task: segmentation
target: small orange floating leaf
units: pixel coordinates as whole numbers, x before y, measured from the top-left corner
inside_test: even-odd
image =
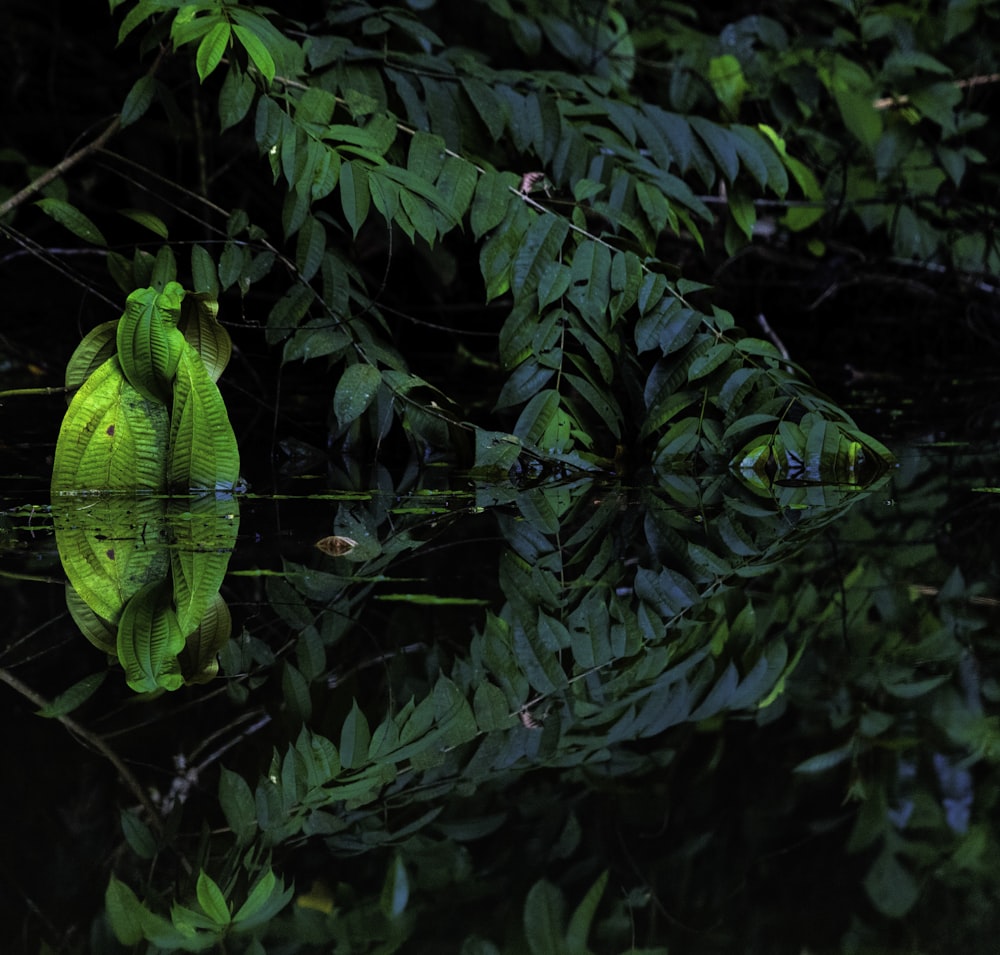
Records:
[[[357,546],[357,542],[349,537],[333,535],[324,538],[316,542],[315,546],[324,553],[333,557],[337,557],[344,556],[349,553]]]

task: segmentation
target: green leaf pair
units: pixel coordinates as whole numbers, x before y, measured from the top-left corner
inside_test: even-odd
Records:
[[[234,490],[239,480],[239,453],[223,400],[215,384],[232,353],[229,335],[216,319],[217,306],[202,296],[185,292],[177,282],[168,282],[161,292],[152,287],[132,292],[120,322],[102,324],[91,331],[76,349],[67,366],[66,387],[77,390],[63,421],[55,453],[52,484],[53,494],[105,491]]]

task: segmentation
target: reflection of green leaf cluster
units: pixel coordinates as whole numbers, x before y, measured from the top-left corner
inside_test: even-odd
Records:
[[[52,483],[54,520],[60,555],[69,580],[67,599],[72,615],[90,641],[119,660],[134,691],[147,691],[210,679],[217,669],[216,654],[229,637],[231,626],[228,609],[218,592],[238,526],[237,509],[232,494],[239,477],[239,455],[226,410],[215,382],[230,357],[229,337],[215,319],[216,306],[203,296],[186,295],[178,282],[168,282],[161,292],[152,287],[131,293],[121,320],[98,326],[84,338],[67,365],[67,387],[76,390],[63,421],[55,453]],[[212,492],[184,499],[167,499],[167,490]]]
[[[60,556],[68,578],[66,602],[75,621],[89,641],[122,664],[130,687],[139,693],[210,680],[218,670],[217,654],[231,635],[230,613],[219,592],[238,530],[238,505],[233,495],[212,495],[167,499],[157,496],[61,494],[53,497],[53,519]]]
[[[991,622],[997,605],[988,582],[997,572],[970,548],[952,551],[949,541],[935,538],[935,513],[947,513],[954,490],[992,462],[966,458],[942,468],[908,454],[891,503],[871,498],[836,526],[836,537],[852,549],[846,554],[820,542],[806,550],[796,566],[777,570],[773,598],[775,615],[784,615],[791,627],[811,629],[811,650],[789,681],[787,695],[778,705],[798,725],[797,798],[806,800],[818,777],[835,778],[856,810],[838,834],[842,851],[858,858],[865,892],[876,912],[890,918],[919,919],[925,939],[936,931],[932,915],[964,899],[967,938],[977,939],[976,921],[995,916],[997,832],[991,822],[1000,803],[1000,752],[995,711],[1000,691],[992,665],[998,649]],[[820,590],[823,581],[834,581],[840,599],[824,603]],[[945,581],[940,587],[926,585],[927,580]],[[942,950],[940,938],[928,950]],[[840,808],[829,807],[831,820]]]
[[[281,689],[288,715],[303,724],[293,742],[254,784],[225,769],[218,788],[221,807],[238,845],[274,847],[305,836],[322,838],[335,853],[394,843],[431,827],[440,810],[426,803],[548,766],[614,777],[645,765],[619,745],[627,740],[655,740],[667,729],[708,722],[727,712],[752,712],[774,701],[803,652],[779,634],[764,640],[754,603],[742,589],[802,544],[809,529],[830,520],[841,508],[746,513],[744,488],[730,476],[720,476],[704,488],[693,478],[677,478],[668,494],[646,493],[638,506],[587,480],[518,491],[485,485],[475,499],[476,508],[494,511],[507,545],[499,557],[499,578],[505,600],[498,613],[488,613],[468,647],[456,648],[419,677],[412,672],[390,691],[400,702],[374,719],[326,669],[327,652],[371,598],[394,590],[392,565],[420,543],[421,512],[456,512],[418,494],[387,506],[378,494],[369,506],[341,503],[333,529],[360,542],[357,550],[314,567],[286,562],[283,576],[268,579],[274,609],[300,631],[293,658],[281,664]],[[249,638],[242,653],[237,640],[222,656],[227,675],[237,678],[252,652]],[[542,886],[529,906],[531,913],[556,890]],[[340,920],[329,928],[331,939],[348,929]],[[379,808],[386,801],[395,811],[385,818]],[[343,716],[330,718],[331,705]]]
[[[199,873],[195,888],[197,910],[178,904],[173,905],[170,920],[154,913],[140,901],[129,887],[113,877],[106,892],[106,905],[111,925],[119,941],[127,945],[135,945],[145,940],[165,951],[204,951],[220,944],[226,937],[247,935],[267,922],[287,904],[293,890],[286,889],[271,869],[267,869],[249,892],[241,906],[233,912],[220,886],[204,870]]]
[[[474,951],[562,950],[564,899],[580,900],[610,857],[625,901],[603,905],[597,923],[608,951],[627,950],[628,937],[664,939],[665,930],[642,934],[652,906],[714,932],[693,938],[680,928],[685,951],[737,951],[747,919],[775,951],[790,938],[833,944],[831,951],[884,951],[919,932],[925,952],[951,951],[955,932],[976,941],[971,951],[990,952],[995,928],[997,768],[995,641],[990,635],[991,592],[955,571],[940,592],[930,594],[920,581],[943,578],[945,544],[934,545],[930,504],[942,507],[950,478],[939,467],[914,469],[911,457],[889,503],[874,494],[810,540],[789,531],[784,514],[742,522],[759,533],[757,556],[740,562],[711,536],[721,514],[732,520],[746,498],[731,482],[684,498],[687,482],[630,516],[625,501],[553,486],[510,495],[496,512],[506,540],[505,604],[469,647],[442,649],[408,670],[397,663],[387,679],[401,699],[413,692],[418,706],[397,710],[413,761],[381,776],[356,764],[359,750],[373,762],[393,763],[383,724],[362,719],[346,685],[333,688],[350,708],[339,737],[327,715],[310,714],[310,728],[258,783],[270,793],[266,817],[250,785],[238,801],[220,790],[231,827],[245,833],[266,818],[265,839],[293,840],[299,829],[278,823],[289,809],[338,856],[390,843],[402,857],[410,877],[410,914],[423,918],[418,938],[452,941],[476,934]],[[323,918],[317,888],[274,926],[275,932],[372,942],[389,936],[372,895],[358,897],[344,884],[331,889]],[[323,570],[289,565],[288,580],[317,624],[333,620],[350,599],[345,563]],[[624,604],[652,634],[642,650],[600,672],[591,669],[584,637],[605,633],[612,648]],[[621,591],[643,571],[664,593],[648,601]],[[763,705],[723,724],[718,707],[739,706],[744,691]],[[346,802],[325,806],[320,779],[333,770]],[[731,589],[709,584],[721,560],[738,569]],[[668,599],[690,608],[671,623],[655,617]],[[607,603],[590,595],[615,593],[609,621],[582,609]],[[436,928],[436,918],[458,900],[455,929]],[[972,922],[944,927],[940,911],[957,912]],[[824,901],[835,891],[841,905],[809,907],[813,891]],[[366,872],[379,872],[386,855],[368,852]],[[352,770],[335,769],[334,755],[348,750]],[[368,913],[370,933],[350,919],[356,909]],[[443,662],[451,666],[444,686],[431,686],[438,672]],[[623,567],[605,555],[636,548]],[[969,569],[979,580],[992,578],[995,566]],[[472,742],[454,745],[474,724],[481,730]],[[329,691],[317,676],[312,696],[326,700]],[[543,870],[561,886],[533,884]],[[471,716],[460,698],[466,685],[472,695]],[[970,772],[964,790],[948,776]],[[770,651],[785,644],[792,650],[788,660]],[[419,746],[421,727],[437,745]],[[551,636],[564,619],[569,635]],[[585,832],[571,833],[578,812]],[[420,703],[433,690],[438,707]],[[691,653],[709,639],[708,653]]]

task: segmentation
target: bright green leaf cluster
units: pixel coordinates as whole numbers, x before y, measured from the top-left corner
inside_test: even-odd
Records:
[[[217,323],[215,304],[168,281],[161,292],[152,287],[132,292],[120,322],[100,324],[80,344],[67,366],[67,386],[76,390],[60,430],[53,467],[53,517],[60,555],[69,580],[67,599],[72,615],[87,638],[122,664],[129,685],[139,693],[210,679],[217,669],[216,654],[230,636],[230,614],[218,593],[238,527],[238,509],[232,495],[238,482],[239,456],[231,426],[215,381],[227,363],[231,347],[227,332]],[[170,489],[203,493],[189,500],[164,497]]]

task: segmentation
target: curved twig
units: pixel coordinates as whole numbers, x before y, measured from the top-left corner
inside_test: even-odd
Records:
[[[100,737],[84,727],[68,716],[62,715],[56,717],[70,732],[82,739],[108,760],[114,767],[123,783],[128,787],[147,813],[151,826],[162,836],[163,827],[161,818],[150,798],[131,771],[114,750]],[[28,700],[40,708],[48,706],[48,701],[25,683],[4,668],[0,668],[0,681],[5,683]]]
[[[116,116],[113,120],[97,138],[65,158],[55,166],[45,171],[21,190],[0,204],[0,218],[19,206],[80,161],[101,148],[121,127],[120,116]]]

